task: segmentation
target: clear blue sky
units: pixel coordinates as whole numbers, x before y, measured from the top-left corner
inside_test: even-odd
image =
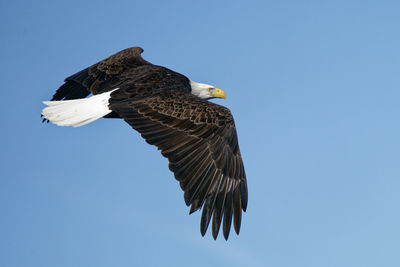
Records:
[[[0,2],[1,65],[0,94],[2,115],[0,165],[0,266],[12,267],[201,266],[341,267],[400,266],[400,11],[400,1],[81,1],[16,1]],[[228,243],[221,237],[213,242],[209,231],[204,239],[199,232],[200,212],[189,216],[179,187],[156,148],[148,145],[121,120],[101,120],[77,129],[42,124],[39,116],[43,100],[48,100],[66,77],[122,49],[136,45],[144,47],[144,58],[155,64],[163,65],[186,75],[193,80],[215,85],[227,93],[226,101],[215,101],[230,108],[234,114],[248,178],[249,194],[248,211],[244,214],[240,236],[231,233]]]

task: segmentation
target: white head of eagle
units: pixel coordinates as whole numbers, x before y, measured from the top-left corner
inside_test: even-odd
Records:
[[[221,98],[225,99],[226,97],[225,92],[222,90],[211,85],[200,83],[195,82],[190,80],[191,90],[192,88],[191,93],[195,95],[200,98],[204,99]]]

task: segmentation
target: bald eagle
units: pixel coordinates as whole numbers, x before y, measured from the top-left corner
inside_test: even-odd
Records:
[[[222,221],[224,238],[228,239],[232,221],[237,234],[239,234],[242,210],[246,211],[248,199],[246,176],[238,144],[237,134],[233,118],[229,109],[206,100],[214,98],[225,98],[225,94],[222,90],[209,85],[192,81],[183,75],[161,66],[154,65],[141,58],[143,49],[139,47],[132,47],[119,52],[65,79],[65,83],[56,91],[51,100],[42,102],[47,106],[42,110],[43,121],[50,121],[56,125],[78,127],[92,122],[100,118],[122,118],[150,144],[156,146],[169,161],[169,167],[184,192],[184,199],[187,206],[191,206],[190,214],[202,208],[200,231],[204,237],[212,216],[212,235],[216,240]]]

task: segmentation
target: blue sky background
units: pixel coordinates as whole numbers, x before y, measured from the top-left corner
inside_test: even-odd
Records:
[[[400,266],[400,140],[400,15],[400,3],[396,1],[72,1],[16,1],[0,1],[0,72],[1,126],[0,178],[0,266],[76,267],[131,266],[201,266],[341,267]],[[215,101],[230,108],[234,114],[248,178],[249,194],[248,211],[244,214],[240,236],[231,233],[228,243],[221,237],[214,242],[209,231],[203,239],[199,233],[200,212],[189,216],[179,187],[156,148],[148,145],[126,124],[119,120],[101,120],[77,129],[41,124],[39,116],[43,100],[48,100],[66,77],[122,49],[136,45],[144,47],[144,59],[182,73],[196,81],[212,84],[225,90],[227,101]]]

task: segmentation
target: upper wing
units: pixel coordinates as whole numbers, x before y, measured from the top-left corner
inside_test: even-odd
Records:
[[[56,91],[51,100],[67,100],[87,97],[91,93],[96,94],[108,91],[117,87],[128,79],[130,79],[129,70],[142,66],[151,64],[143,59],[141,56],[143,49],[139,47],[132,47],[121,51],[75,74],[65,79],[65,83]]]
[[[237,135],[232,115],[228,109],[196,97],[188,93],[173,91],[166,92],[143,98],[129,98],[123,90],[117,90],[111,94],[110,109],[117,113],[136,130],[140,132],[143,138],[150,144],[157,146],[163,156],[168,157],[170,170],[174,172],[175,176],[184,192],[184,198],[187,205],[191,205],[190,214],[203,206],[201,222],[201,234],[204,235],[213,214],[212,233],[215,240],[223,217],[223,237],[228,238],[233,217],[235,231],[239,233],[241,221],[241,210],[245,211],[247,206],[247,183],[242,160],[238,145]]]

